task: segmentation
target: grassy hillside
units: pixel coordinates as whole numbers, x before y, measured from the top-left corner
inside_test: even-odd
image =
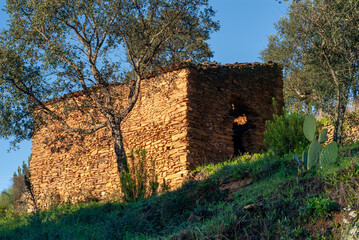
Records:
[[[358,208],[359,162],[358,145],[341,148],[338,163],[325,172],[310,171],[303,175],[299,175],[291,154],[278,158],[269,152],[252,155],[246,155],[218,164],[213,164],[201,167],[194,174],[198,180],[190,181],[177,191],[169,192],[133,203],[127,204],[116,202],[104,204],[94,202],[75,205],[65,204],[37,214],[16,214],[12,211],[3,211],[0,220],[0,239],[341,239],[350,239],[347,233],[356,234],[355,221]]]

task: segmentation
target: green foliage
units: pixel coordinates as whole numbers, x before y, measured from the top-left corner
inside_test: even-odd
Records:
[[[347,145],[351,143],[355,143],[357,140],[355,134],[349,134],[354,132],[353,131],[355,128],[356,130],[359,125],[359,110],[355,111],[347,111],[344,118],[343,129],[347,134],[345,134],[345,140],[344,138],[345,145]]]
[[[0,216],[2,216],[7,213],[6,212],[10,210],[14,210],[15,208],[15,200],[14,195],[15,197],[14,190],[11,188],[7,190],[2,191],[0,195]]]
[[[287,153],[296,149],[303,149],[307,146],[307,142],[302,128],[304,120],[303,116],[295,112],[291,113],[286,112],[282,115],[273,115],[273,121],[266,121],[266,130],[264,134],[264,142],[267,147],[272,150],[277,154],[281,156]]]
[[[27,189],[26,184],[25,177],[29,177],[30,171],[29,173],[29,169],[24,160],[23,163],[21,167],[19,165],[18,169],[18,173],[14,172],[13,179],[13,184],[12,188],[14,189],[15,199],[18,199],[18,201],[25,192],[26,194]]]
[[[301,1],[290,4],[289,18],[281,20],[278,24],[278,28],[279,32],[270,45],[266,52],[267,57],[270,56],[274,57],[278,56],[285,64],[288,72],[285,74],[288,79],[285,92],[290,92],[292,103],[296,104],[301,102],[307,106],[308,112],[314,107],[323,111],[333,117],[334,122],[336,127],[334,133],[334,139],[340,141],[342,133],[341,126],[346,106],[349,100],[350,92],[357,93],[357,78],[358,68],[356,64],[358,57],[351,57],[351,54],[358,52],[358,46],[351,44],[352,41],[357,42],[358,31],[356,27],[359,21],[358,14],[358,4],[351,1]],[[340,35],[336,34],[339,28],[342,30]],[[346,68],[352,64],[356,67]],[[315,18],[310,16],[320,16],[314,21]],[[303,108],[302,104],[296,108]],[[341,44],[337,44],[339,40]]]
[[[261,52],[263,61],[275,61],[284,65],[284,95],[285,101],[289,108],[293,110],[310,112],[317,110],[326,114],[334,120],[334,140],[340,144],[342,123],[346,108],[351,96],[357,95],[358,89],[358,77],[359,68],[357,63],[359,58],[357,54],[359,46],[353,43],[358,41],[359,31],[357,27],[359,23],[359,5],[357,1],[332,1],[317,0],[313,1],[291,1],[288,7],[288,15],[278,21],[275,26],[277,33],[270,36],[267,48]]]
[[[319,120],[319,124],[322,126],[325,126],[331,123],[330,119],[328,117],[324,117]]]
[[[155,172],[155,162],[151,157],[149,165],[146,156],[146,152],[141,146],[139,150],[135,150],[135,156],[132,149],[129,158],[129,172],[121,172],[120,180],[122,186],[122,190],[126,201],[131,202],[135,201],[140,198],[143,198],[151,196],[157,193],[158,188],[159,184],[157,180],[158,176]]]
[[[357,141],[357,142],[346,145],[340,147],[339,152],[340,157],[359,157],[359,141]]]
[[[341,208],[329,198],[328,198],[321,195],[318,197],[308,197],[306,200],[306,204],[305,209],[307,216],[309,216],[311,220],[315,220],[319,218],[326,218],[330,217],[333,211],[337,211]]]
[[[165,179],[163,177],[163,181],[160,187],[161,187],[161,192],[164,193],[169,191],[170,190],[170,186],[167,184]]]
[[[28,191],[25,178],[29,177],[29,169],[27,165],[24,160],[22,166],[19,166],[17,172],[14,173],[12,180],[12,184],[11,188],[2,192],[0,196],[0,212],[3,214],[11,212],[21,213],[25,212],[28,208],[28,204],[25,200],[25,196]],[[30,162],[30,157],[29,160]]]
[[[355,111],[351,112],[346,112],[344,119],[344,127],[345,129],[349,129],[353,127],[355,127],[359,125],[359,111]]]

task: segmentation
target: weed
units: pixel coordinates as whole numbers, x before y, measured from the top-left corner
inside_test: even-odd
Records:
[[[125,200],[130,202],[135,201],[140,198],[148,197],[156,194],[159,185],[155,171],[155,162],[151,157],[150,161],[152,169],[148,170],[150,165],[147,163],[146,152],[141,146],[140,149],[135,151],[136,157],[134,154],[132,149],[129,158],[129,171],[121,174],[120,178],[121,182],[122,189],[124,196]]]

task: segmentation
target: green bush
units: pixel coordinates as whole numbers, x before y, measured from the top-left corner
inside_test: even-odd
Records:
[[[12,186],[8,189],[1,192],[0,197],[0,216],[4,215],[4,213],[9,211],[22,212],[26,212],[28,206],[24,196],[28,192],[26,185],[25,177],[29,175],[29,169],[27,164],[23,161],[22,167],[19,166],[17,172],[14,172],[12,180]]]
[[[3,216],[6,211],[9,210],[14,210],[15,208],[14,199],[14,192],[13,188],[11,188],[6,190],[5,190],[1,192],[0,197],[0,216]]]
[[[159,186],[157,175],[155,173],[155,162],[151,157],[150,164],[148,164],[145,151],[141,146],[140,149],[135,151],[136,157],[131,149],[131,153],[128,159],[130,160],[128,163],[129,167],[129,171],[125,173],[121,173],[120,179],[125,200],[129,202],[133,202],[140,198],[148,197],[153,195],[156,193]]]
[[[19,165],[17,173],[15,172],[14,171],[13,178],[13,183],[12,187],[14,191],[14,197],[15,201],[19,201],[21,198],[27,191],[25,180],[25,176],[29,176],[30,172],[29,173],[29,168],[25,162],[23,160],[23,163],[21,167]]]
[[[359,111],[351,112],[347,111],[345,114],[344,118],[344,122],[343,127],[345,130],[350,129],[359,125]]]
[[[308,142],[303,132],[304,116],[294,112],[290,113],[284,112],[284,114],[279,116],[275,114],[273,116],[273,121],[266,121],[266,130],[264,134],[264,143],[268,148],[272,150],[277,154],[281,156],[293,150],[299,149],[300,150],[304,149],[308,144]]]

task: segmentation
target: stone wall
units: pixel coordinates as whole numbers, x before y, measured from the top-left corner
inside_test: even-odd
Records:
[[[348,127],[347,125],[347,127],[343,129],[342,144],[349,145],[353,143],[355,143],[359,141],[359,127],[357,126],[352,126]],[[327,128],[328,130],[328,134],[327,132],[328,140],[323,144],[326,145],[333,141],[334,131],[334,126],[329,124],[324,126],[321,129]]]
[[[196,165],[225,159],[235,154],[237,150],[253,152],[262,150],[263,146],[264,121],[273,117],[272,96],[277,99],[279,109],[283,106],[281,68],[275,64],[254,64],[212,65],[188,66],[142,81],[140,96],[134,108],[124,121],[122,127],[125,148],[128,156],[130,149],[137,149],[141,146],[145,148],[148,158],[154,158],[160,184],[164,180],[173,189],[180,187]],[[62,131],[59,123],[48,120],[47,126],[40,129],[33,137],[32,159],[30,165],[31,179],[36,197],[40,207],[48,207],[52,199],[76,202],[92,199],[109,200],[120,195],[120,183],[116,160],[109,129],[103,129],[87,136],[67,133]],[[118,101],[115,105],[119,107],[125,104],[129,89],[127,85],[117,85]],[[85,117],[78,111],[72,111],[68,118],[69,126],[79,126]],[[60,113],[64,108],[63,101],[59,99],[46,104]],[[247,118],[247,124],[241,125]],[[77,98],[84,98],[80,93]],[[233,134],[234,130],[240,134]]]
[[[190,101],[188,106],[189,136],[190,141],[189,148],[190,153],[188,157],[191,165],[191,169],[198,165],[211,162],[220,161],[243,152],[259,152],[265,148],[263,143],[265,127],[265,120],[272,119],[273,111],[272,98],[274,97],[278,103],[278,107],[277,111],[281,111],[284,103],[282,89],[283,84],[281,68],[277,65],[273,65],[254,63],[249,64],[211,65],[202,68],[198,71],[192,73],[189,78],[189,97]]]

